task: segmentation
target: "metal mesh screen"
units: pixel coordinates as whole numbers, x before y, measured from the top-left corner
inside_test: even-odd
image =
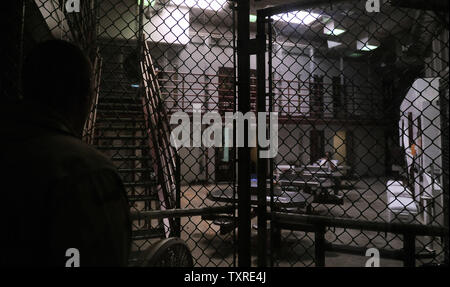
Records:
[[[268,8],[257,17],[265,16],[268,64],[265,76],[267,89],[267,110],[279,113],[279,154],[269,162],[276,176],[272,196],[271,209],[291,213],[337,218],[349,218],[367,222],[381,222],[448,227],[444,216],[448,207],[442,182],[443,170],[441,132],[441,115],[439,101],[441,77],[448,75],[448,17],[429,7],[415,7],[400,1],[380,1],[379,11],[362,1],[343,1],[333,4],[301,6],[290,5]],[[319,247],[317,225],[301,224],[293,220],[272,232],[275,251],[271,262],[278,266],[306,266],[318,264],[314,249],[323,248],[334,255],[326,257],[327,265],[363,266],[367,258],[353,255],[364,255],[364,250],[372,246],[386,253],[404,248],[404,234],[366,230],[362,228],[348,228],[329,225],[323,232],[325,245]],[[416,265],[444,263],[444,242],[442,237],[418,236],[413,240]],[[287,195],[299,206],[286,208],[274,202],[277,197]],[[381,264],[385,266],[400,264],[395,257],[386,255]],[[301,199],[293,198],[299,194],[303,195]]]
[[[209,126],[205,118],[199,125],[191,124],[188,132],[189,146],[173,146],[173,132],[180,124],[173,116],[182,113],[190,122],[211,112],[223,118],[227,112],[237,112],[239,101],[248,101],[252,112],[272,112],[278,115],[277,156],[266,160],[257,157],[261,148],[251,146],[249,167],[251,224],[243,231],[250,231],[251,265],[290,266],[365,266],[367,248],[377,248],[381,255],[381,266],[414,265],[434,265],[448,262],[448,16],[434,0],[427,4],[416,1],[281,1],[277,7],[265,0],[251,2],[249,15],[251,46],[242,48],[251,56],[247,74],[250,80],[248,95],[242,96],[236,88],[241,76],[237,74],[238,14],[243,13],[235,2],[223,0],[101,0],[80,1],[80,10],[66,4],[78,1],[25,0],[14,3],[16,13],[8,16],[14,26],[8,38],[11,44],[5,49],[7,69],[3,70],[1,85],[3,98],[20,97],[20,69],[24,56],[38,42],[54,38],[67,40],[78,44],[89,56],[94,66],[96,98],[84,131],[84,140],[99,149],[115,163],[126,188],[132,216],[133,243],[130,262],[135,262],[141,253],[163,238],[179,236],[191,250],[194,266],[235,266],[237,255],[237,229],[239,218],[235,210],[240,202],[237,197],[237,148],[226,146],[206,147],[199,138]],[[236,139],[236,128],[221,124],[222,142]],[[264,196],[256,191],[260,179],[269,183]],[[256,249],[262,238],[268,242],[268,249]],[[267,218],[268,226],[256,225],[261,218]],[[380,2],[379,7],[371,6],[369,2]]]
[[[233,266],[235,260],[233,208],[221,215],[207,210],[192,216],[174,217],[169,214],[162,217],[143,217],[144,212],[184,209],[199,209],[212,206],[219,207],[227,204],[207,199],[209,192],[218,189],[223,190],[234,186],[234,151],[216,148],[188,147],[176,149],[170,144],[170,116],[177,111],[184,111],[192,118],[194,104],[198,104],[203,112],[221,110],[234,111],[234,12],[233,5],[221,0],[207,1],[168,1],[161,0],[143,1],[63,1],[44,0],[40,1],[17,1],[16,23],[23,24],[15,30],[21,39],[10,39],[23,46],[23,53],[12,59],[11,66],[18,78],[2,76],[2,85],[11,84],[10,91],[2,90],[5,95],[12,96],[19,91],[21,61],[34,44],[52,38],[62,39],[76,43],[89,55],[94,66],[96,98],[83,135],[85,141],[92,144],[110,158],[117,167],[127,191],[132,217],[133,242],[130,262],[135,263],[140,253],[162,238],[177,236],[186,242],[193,256],[195,266]]]

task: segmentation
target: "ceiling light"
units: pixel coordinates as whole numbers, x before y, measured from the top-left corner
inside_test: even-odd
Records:
[[[143,5],[144,7],[148,7],[149,6],[154,7],[156,3],[156,0],[143,0]],[[141,2],[141,0],[138,0],[138,6],[140,6]]]
[[[320,16],[320,14],[307,12],[305,11],[296,11],[292,12],[275,15],[272,18],[277,21],[278,20],[296,24],[301,24],[308,25],[317,20]]]
[[[325,31],[326,28],[324,28],[324,34],[337,36],[347,31],[344,31],[346,30],[336,28],[336,29],[331,30],[327,30]]]
[[[327,40],[328,48],[331,49],[339,46],[343,44],[340,42],[333,41]]]
[[[379,42],[374,39],[369,39],[369,37],[364,37],[359,40],[357,40],[357,50],[366,51],[371,51],[377,49],[379,46]]]
[[[323,33],[327,35],[332,35],[337,36],[345,32],[346,30],[339,28],[335,27],[335,22],[331,20],[327,22],[325,27],[324,28]]]
[[[177,6],[185,6],[191,8],[197,8],[205,10],[210,10],[217,11],[222,10],[225,6],[227,2],[227,0],[172,0],[172,3]]]

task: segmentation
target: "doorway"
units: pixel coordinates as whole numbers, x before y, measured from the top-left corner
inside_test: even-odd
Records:
[[[337,131],[333,138],[333,143],[334,153],[333,158],[339,161],[339,164],[343,164],[343,165],[347,164],[347,136],[346,131]]]
[[[322,157],[323,157],[325,153],[324,148],[324,131],[322,130],[311,130],[310,135],[310,163],[314,163]]]

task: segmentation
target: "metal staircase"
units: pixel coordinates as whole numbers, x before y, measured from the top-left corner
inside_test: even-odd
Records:
[[[161,202],[158,196],[158,181],[155,175],[155,159],[151,154],[149,142],[150,138],[144,113],[144,105],[142,89],[133,85],[125,73],[122,59],[133,49],[132,45],[127,46],[122,44],[118,46],[110,44],[100,45],[100,52],[103,58],[102,72],[98,102],[95,108],[96,114],[94,144],[97,148],[111,159],[117,167],[127,192],[131,213],[161,209]],[[136,257],[138,252],[146,249],[157,240],[167,237],[162,219],[151,220],[146,218],[140,220],[133,220],[132,227],[132,239],[133,239],[131,260]]]

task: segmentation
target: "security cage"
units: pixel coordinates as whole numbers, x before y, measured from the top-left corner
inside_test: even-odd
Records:
[[[448,14],[443,14],[431,5],[419,6],[411,1],[304,1],[257,10],[256,61],[258,77],[258,110],[278,114],[278,155],[268,161],[259,158],[258,180],[275,177],[270,186],[270,202],[260,202],[259,210],[266,210],[265,205],[270,207],[271,228],[270,233],[270,265],[281,266],[364,265],[368,258],[353,255],[365,255],[368,248],[376,248],[383,256],[382,266],[396,266],[395,260],[403,260],[406,266],[441,264],[448,261],[448,239],[444,236],[448,223],[448,192],[442,187],[446,169],[442,160],[444,148],[441,136],[441,118],[446,122],[444,112],[439,111],[449,103],[442,96],[448,76]],[[432,229],[428,233],[418,231],[423,225],[443,228],[440,237]],[[278,203],[278,197],[286,197],[294,204],[287,206]],[[334,254],[325,258],[325,251]]]
[[[95,146],[114,162],[126,188],[132,219],[132,251],[130,265],[138,264],[142,253],[164,238],[177,237],[184,241],[192,254],[194,266],[366,266],[368,250],[376,250],[381,258],[380,266],[414,266],[448,264],[448,15],[445,1],[331,1],[279,1],[275,7],[269,1],[185,0],[111,0],[99,1],[23,0],[13,4],[16,12],[8,16],[13,24],[1,84],[4,100],[20,96],[20,77],[23,58],[35,43],[54,38],[67,40],[79,44],[92,61],[95,77],[95,99],[83,135],[83,140]],[[276,115],[275,157],[265,158],[259,156],[268,149],[259,145],[262,139],[247,142],[251,147],[237,147],[237,124],[226,125],[223,121],[213,139],[220,134],[220,145],[206,146],[204,135],[210,127],[210,119],[238,112],[265,112],[266,137],[274,126],[269,115]],[[246,120],[243,137],[262,129],[259,121]],[[187,141],[180,140],[180,127],[187,131]]]

